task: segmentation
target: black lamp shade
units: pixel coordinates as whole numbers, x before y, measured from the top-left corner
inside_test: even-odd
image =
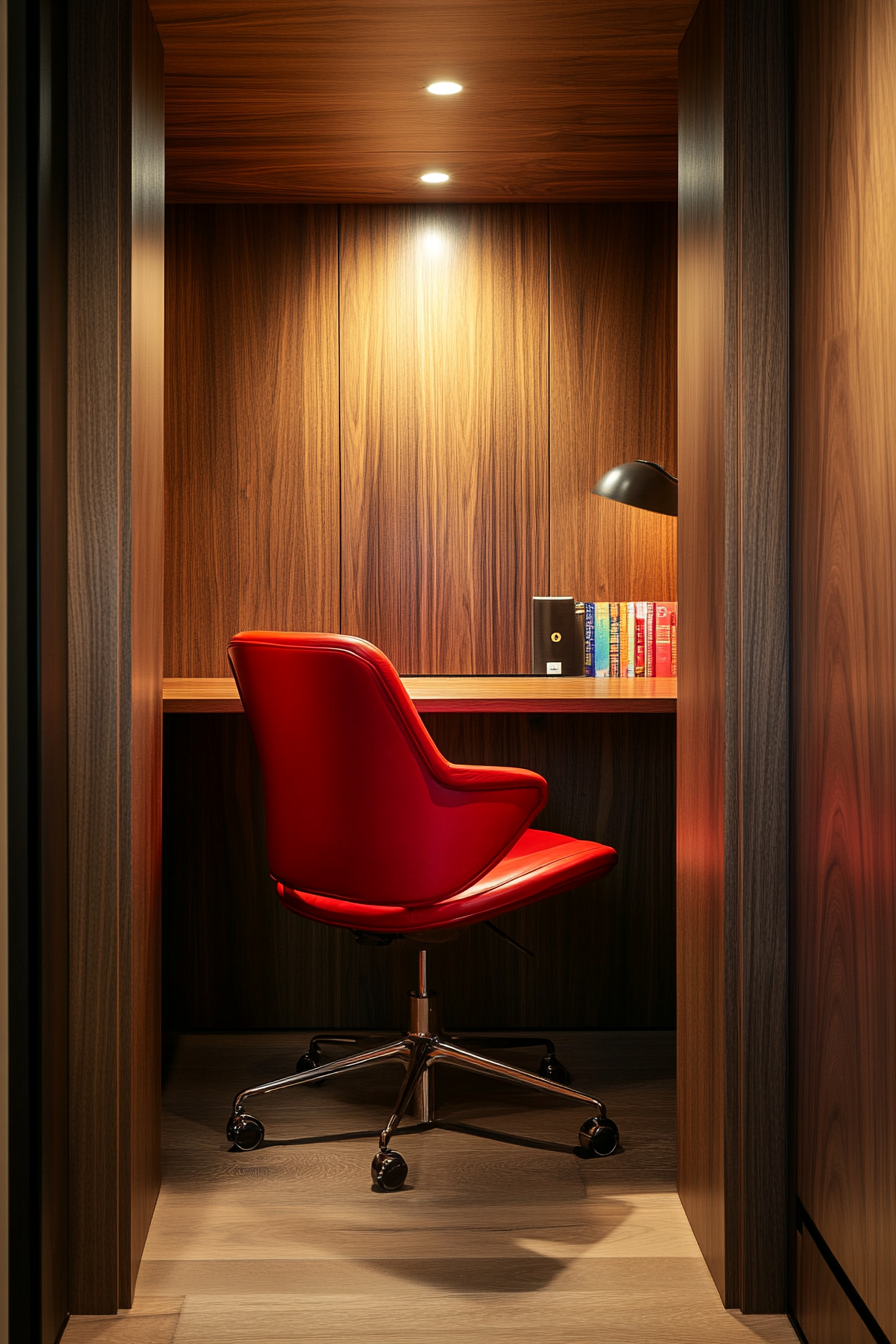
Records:
[[[636,460],[618,465],[610,469],[594,486],[592,492],[624,504],[671,516],[678,516],[678,480],[658,464],[642,460]]]

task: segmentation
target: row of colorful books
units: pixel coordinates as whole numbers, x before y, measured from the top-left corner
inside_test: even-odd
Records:
[[[577,614],[583,623],[584,665],[585,675],[596,677],[677,677],[677,603],[638,602],[588,602],[577,604]]]

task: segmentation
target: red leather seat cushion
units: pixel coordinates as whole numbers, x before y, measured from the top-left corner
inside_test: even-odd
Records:
[[[411,932],[472,924],[584,884],[603,875],[616,864],[617,852],[608,846],[529,828],[503,858],[476,882],[454,896],[425,907],[362,903],[294,890],[278,882],[277,889],[280,900],[287,909],[324,923],[360,930],[380,932]]]

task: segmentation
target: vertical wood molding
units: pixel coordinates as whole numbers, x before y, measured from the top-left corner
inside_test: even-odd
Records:
[[[550,278],[551,354],[550,403],[550,592],[595,600],[676,600],[676,520],[620,505],[590,493],[595,482],[616,463],[639,458],[654,460],[677,475],[675,206],[671,204],[588,205],[550,207]]]
[[[796,0],[794,7],[793,355],[793,935],[796,1193],[821,1236],[887,1339],[896,1339],[896,1277],[894,1273],[894,1193],[896,1189],[896,712],[891,671],[896,661],[896,575],[892,522],[896,512],[896,269],[893,228],[896,211],[896,11],[882,0]],[[813,1259],[804,1230],[793,1303],[810,1344],[831,1344],[868,1337],[836,1281]]]
[[[117,130],[120,104],[119,7],[115,0],[74,0],[70,7],[69,484],[69,750],[70,835],[69,866],[70,931],[70,1309],[76,1312],[115,1312],[119,1304],[118,1258],[119,1176],[119,870],[120,712],[119,623],[121,619],[119,363],[120,342],[119,262],[120,163]]]
[[[131,1301],[136,1268],[158,1187],[162,554],[162,219],[163,199],[161,50],[145,2],[86,4],[70,5],[69,378],[69,648],[70,1212],[70,1310],[82,1313],[111,1313]]]
[[[728,528],[726,594],[726,923],[729,1033],[728,1048],[727,1147],[738,1154],[736,1174],[728,1167],[729,1200],[737,1211],[738,1268],[729,1264],[729,1298],[745,1312],[781,1312],[785,1308],[787,1272],[788,1092],[789,711],[789,322],[788,41],[786,8],[775,0],[740,0],[729,18],[726,165],[734,160],[734,183],[726,189],[728,290],[731,374],[726,376],[726,524]],[[755,1124],[754,1109],[761,1097],[762,1125]]]
[[[679,72],[679,619],[677,923],[678,955],[678,1087],[679,1193],[701,1249],[721,1293],[726,1283],[725,1204],[724,793],[724,608],[725,539],[724,410],[725,292],[724,255],[724,0],[703,0],[681,44]]]
[[[682,44],[680,70],[680,453],[681,457],[679,723],[679,1124],[681,1197],[725,1304],[749,1312],[781,1312],[786,1302],[787,1137],[788,667],[788,239],[786,18],[773,0],[703,0]]]
[[[127,708],[122,717],[122,840],[120,907],[120,1133],[119,1306],[131,1306],[140,1258],[160,1186],[161,967],[162,727],[164,459],[164,55],[146,0],[131,0],[129,22],[123,25],[121,58],[130,89],[122,110],[122,339],[130,358],[122,358],[120,395],[122,464],[120,536],[129,592],[120,632],[123,687]]]

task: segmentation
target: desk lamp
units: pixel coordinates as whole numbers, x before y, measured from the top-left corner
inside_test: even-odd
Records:
[[[644,460],[636,460],[613,466],[593,487],[592,492],[616,501],[643,509],[671,516],[678,516],[678,479],[656,463]]]

